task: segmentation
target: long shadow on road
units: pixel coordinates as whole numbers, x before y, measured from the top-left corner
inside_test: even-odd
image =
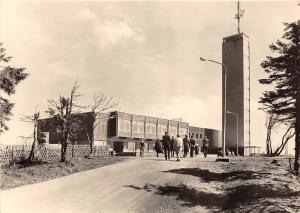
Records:
[[[272,173],[259,173],[251,171],[237,171],[218,173],[212,172],[206,169],[194,168],[182,168],[180,169],[174,169],[163,172],[170,173],[174,173],[186,175],[190,175],[201,178],[203,181],[208,182],[214,181],[223,182],[238,180],[247,180],[252,179],[265,178]]]
[[[163,186],[151,184],[145,184],[143,187],[139,187],[132,185],[125,186],[138,190],[145,190],[148,192],[153,192],[158,195],[165,196],[172,196],[176,197],[176,200],[181,201],[181,205],[184,206],[191,207],[199,205],[201,206],[205,206],[209,208],[219,208],[223,206],[224,205],[223,201],[225,196],[221,194],[217,194],[209,193],[190,187],[184,184],[174,185],[165,185]]]
[[[236,171],[225,173],[219,173],[211,172],[208,170],[202,170],[198,168],[183,168],[166,171],[163,172],[175,173],[185,175],[192,175],[200,178],[200,181],[209,182],[221,182],[227,185],[228,181],[241,180],[243,181],[236,186],[232,187],[224,187],[222,193],[212,193],[205,189],[194,188],[184,184],[174,185],[160,185],[146,184],[142,187],[138,187],[133,185],[125,186],[138,190],[145,190],[161,196],[171,196],[175,197],[177,201],[181,201],[180,205],[187,207],[202,206],[207,208],[211,212],[291,212],[295,212],[300,211],[300,204],[298,198],[300,196],[300,192],[289,189],[278,185],[270,184],[258,184],[251,182],[244,182],[247,180],[260,178],[264,178],[271,173],[259,173],[251,171]],[[285,210],[287,209],[292,209],[292,211]]]

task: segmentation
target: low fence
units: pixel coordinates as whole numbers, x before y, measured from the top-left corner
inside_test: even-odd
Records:
[[[22,159],[26,159],[29,155],[31,150],[31,145],[9,145],[7,146],[0,146],[0,161],[1,165],[7,165],[11,163]],[[37,146],[36,153],[37,158],[45,162],[54,162],[60,160],[61,152],[61,145],[57,144],[52,144],[48,145]],[[66,158],[69,159],[75,159],[82,158],[90,154],[90,145],[69,145],[67,149]],[[94,146],[94,151],[93,155],[100,157],[109,157],[109,146]]]

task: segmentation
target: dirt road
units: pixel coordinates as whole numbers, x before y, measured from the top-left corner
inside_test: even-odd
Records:
[[[178,163],[174,159],[168,162],[161,158],[139,158],[129,161],[67,176],[49,181],[2,191],[1,196],[1,213],[80,213],[119,212],[195,212],[300,212],[300,188],[299,179],[291,176],[286,170],[287,165],[272,165],[269,158],[232,158],[230,163],[215,162],[215,156],[210,156],[206,159],[200,156],[194,159],[188,158]]]
[[[204,168],[208,161],[214,161],[215,157],[210,157],[206,159],[199,157],[195,159],[186,158],[179,163],[174,160],[166,161],[161,158],[155,158],[153,157],[134,160],[114,165],[75,174],[45,182],[2,191],[1,196],[1,213],[11,213],[15,212],[22,213],[28,212],[32,213],[37,212],[69,213],[81,212],[150,212],[182,212],[182,210],[194,212],[205,212],[205,208],[198,205],[192,207],[188,205],[182,205],[185,201],[181,201],[175,196],[163,196],[173,193],[167,191],[178,190],[184,190],[188,187],[200,187],[211,192],[216,191],[212,185],[207,183],[200,183],[199,178],[187,175],[176,174],[172,172],[177,169],[198,167],[200,163]],[[173,190],[172,187],[180,187]]]

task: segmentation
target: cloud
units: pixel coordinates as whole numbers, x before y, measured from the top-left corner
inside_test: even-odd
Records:
[[[83,10],[82,8],[78,14],[79,19],[86,20],[88,20],[97,19],[97,15],[94,13],[88,8],[83,8]]]
[[[87,24],[91,24],[91,35],[95,38],[89,41],[96,41],[97,47],[101,50],[106,50],[118,45],[124,46],[128,42],[132,41],[137,43],[141,43],[145,41],[145,37],[141,29],[133,24],[131,20],[127,17],[120,11],[117,12],[111,7],[104,9],[102,13],[94,13],[91,9],[86,7],[80,10],[78,14],[78,18],[89,23]]]
[[[125,21],[117,20],[106,20],[104,21],[98,21],[95,25],[94,32],[97,39],[97,44],[100,49],[102,49],[106,48],[110,46],[121,44],[122,45],[121,43],[129,40],[132,40],[136,42],[143,42],[144,38],[142,34],[140,29],[129,25],[129,23],[124,20]]]

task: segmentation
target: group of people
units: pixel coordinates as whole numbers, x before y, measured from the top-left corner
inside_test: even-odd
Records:
[[[225,151],[225,155],[228,156],[239,156],[238,151],[239,150],[231,149],[226,148]],[[218,152],[218,157],[224,157],[224,156],[221,149],[219,149]]]
[[[188,156],[188,153],[190,153],[190,157],[193,157],[199,154],[200,150],[199,146],[194,139],[194,137],[192,134],[190,140],[186,134],[184,138],[179,137],[181,136],[179,134],[175,139],[172,135],[172,139],[168,134],[168,132],[165,132],[165,134],[162,139],[162,148],[158,139],[155,143],[155,149],[158,157],[160,153],[164,152],[165,158],[165,160],[170,160],[170,157],[175,157],[174,154],[176,154],[177,160],[178,161],[180,161],[180,153],[183,149],[183,156],[184,158]],[[205,157],[207,156],[209,143],[207,136],[204,136],[203,143],[203,152]]]

